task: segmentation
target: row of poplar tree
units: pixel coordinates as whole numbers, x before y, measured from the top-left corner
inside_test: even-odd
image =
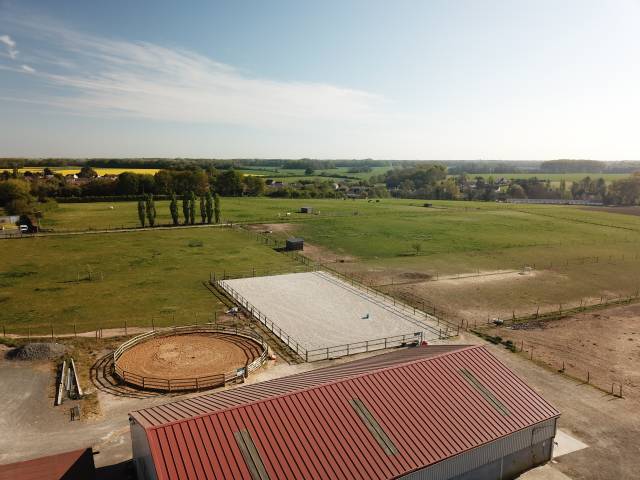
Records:
[[[199,197],[199,212],[202,224],[220,223],[221,217],[220,198],[217,194],[213,195],[208,191],[207,194]],[[138,201],[138,215],[141,226],[145,227],[147,223],[150,227],[154,227],[156,223],[156,212],[155,201],[152,194],[146,194],[143,200]],[[196,215],[196,206],[197,198],[194,192],[187,192],[183,197],[182,201],[183,225],[195,225]],[[178,199],[176,195],[172,194],[169,206],[170,212],[174,226],[180,225]]]

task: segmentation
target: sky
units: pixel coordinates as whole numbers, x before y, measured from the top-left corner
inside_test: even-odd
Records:
[[[107,2],[0,0],[0,156],[61,157],[349,158],[450,160],[457,159],[538,160],[569,158],[640,160],[640,0],[428,0],[219,1],[111,0]]]

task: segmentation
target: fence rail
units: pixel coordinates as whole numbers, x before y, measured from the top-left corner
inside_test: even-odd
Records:
[[[422,342],[423,336],[423,331],[395,336],[372,340],[361,341],[348,344],[311,350],[307,350],[307,361],[311,362],[314,361],[332,359],[350,355],[395,347],[412,346],[418,345]]]
[[[262,348],[261,355],[245,366],[242,378],[258,368],[265,362],[268,354],[268,346],[262,337],[251,330],[237,327],[227,327],[212,325],[190,325],[188,326],[176,326],[166,330],[157,330],[144,333],[136,336],[124,343],[113,352],[114,368],[114,374],[125,383],[145,389],[171,392],[207,389],[225,385],[239,378],[238,371],[229,372],[206,376],[178,379],[171,379],[143,376],[123,369],[117,364],[120,357],[129,349],[150,339],[181,334],[204,333],[218,333],[245,337],[259,344]]]

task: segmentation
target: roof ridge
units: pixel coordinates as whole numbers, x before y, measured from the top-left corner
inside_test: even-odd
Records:
[[[458,349],[442,352],[429,357],[403,361],[397,364],[380,368],[370,371],[363,372],[347,377],[289,391],[268,397],[259,399],[244,403],[234,405],[214,411],[191,416],[187,418],[183,418],[147,427],[142,427],[147,431],[151,431],[213,415],[251,406],[300,393],[310,391],[330,385],[341,383],[358,378],[362,378],[385,371],[390,371],[402,367],[432,360],[456,353],[476,349],[485,349],[485,345],[461,345]],[[429,348],[426,346],[414,347],[415,348]]]

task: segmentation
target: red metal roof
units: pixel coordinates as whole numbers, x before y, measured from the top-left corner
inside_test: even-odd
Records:
[[[253,384],[247,384],[232,389],[219,391],[208,394],[143,409],[130,413],[131,417],[144,427],[156,426],[182,419],[187,419],[197,415],[213,413],[219,410],[267,398],[349,377],[374,370],[418,359],[423,359],[464,348],[468,345],[434,345],[427,348],[415,348],[399,349],[389,353],[381,354],[296,374]]]
[[[389,365],[372,363],[367,370],[338,379],[181,420],[147,427],[147,435],[159,479],[198,478],[250,479],[261,478],[338,478],[388,479],[419,469],[559,415],[557,411],[482,347],[459,348],[433,355],[429,351],[432,347],[413,348],[411,360]]]
[[[95,477],[95,471],[92,448],[87,448],[34,459],[26,461],[3,465],[0,465],[0,480],[13,480],[17,479],[24,480],[87,480]]]

